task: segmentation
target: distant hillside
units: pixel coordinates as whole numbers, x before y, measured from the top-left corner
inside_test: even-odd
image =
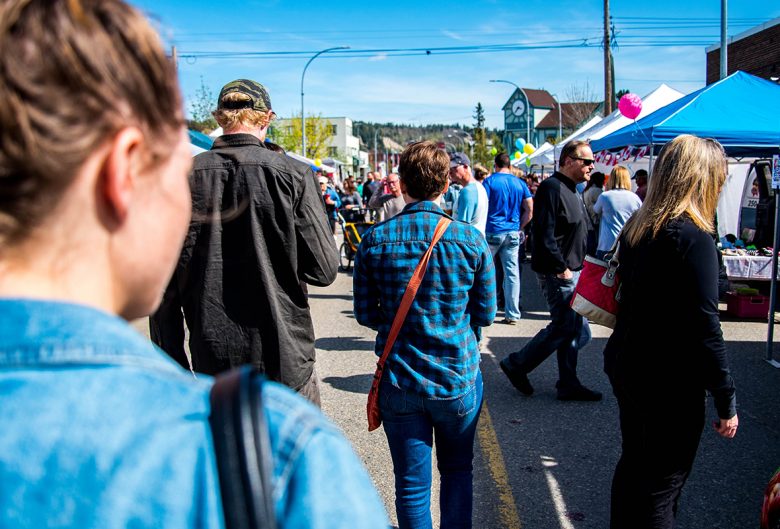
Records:
[[[402,146],[412,141],[430,140],[437,141],[449,141],[453,143],[458,141],[447,140],[447,134],[452,135],[454,131],[461,131],[471,134],[474,130],[470,127],[465,127],[459,124],[446,124],[416,125],[388,123],[377,123],[358,121],[353,121],[353,134],[360,138],[363,147],[367,149],[373,149],[375,133],[378,138],[385,137],[390,138]],[[498,132],[492,130],[488,133]]]

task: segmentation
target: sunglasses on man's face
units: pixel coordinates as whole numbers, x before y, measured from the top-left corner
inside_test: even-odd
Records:
[[[592,165],[596,162],[595,161],[594,159],[572,156],[571,158],[573,159],[582,161],[584,165],[588,166]]]

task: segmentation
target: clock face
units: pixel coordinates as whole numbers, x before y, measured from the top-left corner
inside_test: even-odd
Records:
[[[522,116],[525,111],[525,104],[522,100],[518,99],[513,102],[512,107],[512,113],[516,116]]]

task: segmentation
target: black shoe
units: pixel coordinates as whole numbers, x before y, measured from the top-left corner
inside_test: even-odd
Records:
[[[597,391],[591,390],[583,386],[576,388],[563,390],[559,389],[557,393],[557,399],[563,401],[602,401],[602,394]]]
[[[528,396],[533,395],[534,389],[525,373],[513,373],[503,359],[499,364],[502,370],[514,387],[524,395]]]

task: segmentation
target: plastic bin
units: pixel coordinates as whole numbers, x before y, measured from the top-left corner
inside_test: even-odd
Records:
[[[745,318],[754,318],[767,319],[769,311],[769,297],[762,295],[738,295],[732,291],[726,294],[727,313],[736,317]]]

